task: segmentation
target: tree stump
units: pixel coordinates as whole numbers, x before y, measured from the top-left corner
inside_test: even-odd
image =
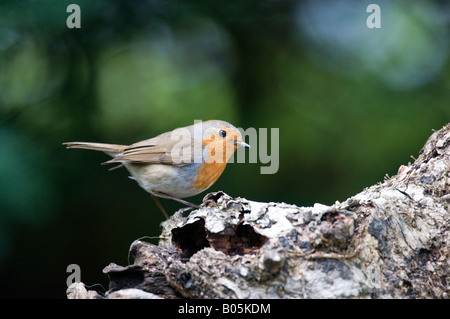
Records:
[[[109,291],[105,295],[84,289],[83,283],[73,284],[67,291],[69,298],[307,298],[450,298],[450,123],[440,130],[433,133],[424,146],[415,162],[401,167],[397,175],[366,189],[342,203],[338,202],[331,206],[316,204],[312,207],[299,207],[283,203],[257,202],[241,198],[233,198],[222,192],[208,194],[199,208],[185,218],[176,213],[163,224],[159,244],[155,245],[139,240],[132,243],[130,251],[134,259],[133,265],[121,266],[111,263],[103,271],[110,279]]]

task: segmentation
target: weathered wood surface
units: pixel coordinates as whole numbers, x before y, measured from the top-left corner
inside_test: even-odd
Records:
[[[135,263],[124,267],[112,263],[102,271],[110,277],[110,290],[104,295],[85,289],[82,283],[72,285],[68,290],[68,298],[300,298],[450,298],[450,123],[429,138],[414,163],[401,167],[397,175],[366,189],[342,203],[337,202],[331,206],[317,204],[312,207],[299,207],[282,203],[255,202],[242,198],[233,198],[222,192],[208,194],[200,208],[183,218],[176,213],[164,223],[159,246],[136,240],[130,248]]]

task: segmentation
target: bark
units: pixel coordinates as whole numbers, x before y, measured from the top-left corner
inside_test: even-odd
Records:
[[[312,207],[299,207],[283,203],[257,202],[241,198],[233,198],[222,192],[211,193],[206,196],[200,208],[183,218],[177,213],[164,223],[159,245],[137,240],[130,247],[135,263],[124,267],[112,263],[102,271],[110,277],[110,290],[104,295],[94,295],[103,298],[139,298],[159,296],[165,298],[449,298],[450,288],[450,123],[429,137],[415,162],[401,167],[397,175],[366,189],[342,203],[338,202],[331,206],[316,204]],[[94,296],[92,291],[70,295],[69,298]],[[81,287],[80,283],[71,286],[72,292]]]

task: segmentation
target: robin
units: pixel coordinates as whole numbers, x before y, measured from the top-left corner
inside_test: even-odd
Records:
[[[194,196],[204,191],[213,185],[222,174],[228,161],[238,147],[251,147],[243,141],[241,132],[228,122],[218,120],[198,121],[193,125],[180,128],[128,146],[123,145],[83,142],[72,142],[62,143],[69,148],[87,149],[104,152],[114,158],[102,164],[120,163],[114,169],[124,166],[131,174],[130,178],[135,180],[145,190],[149,192],[164,215],[168,220],[168,216],[158,198],[172,199],[186,205],[188,209],[199,207],[181,198]]]

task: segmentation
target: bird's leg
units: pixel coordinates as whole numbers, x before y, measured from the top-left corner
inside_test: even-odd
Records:
[[[161,192],[155,192],[155,195],[160,197],[162,198],[171,199],[179,202],[185,205],[190,207],[191,208],[198,208],[199,206],[190,202],[177,198]]]
[[[159,200],[158,197],[152,194],[151,195],[152,197],[159,208],[165,217],[167,221],[169,218],[168,214],[167,214]]]
[[[179,216],[182,217],[183,217],[184,212],[194,209],[196,208],[194,207],[187,207],[179,209]]]

